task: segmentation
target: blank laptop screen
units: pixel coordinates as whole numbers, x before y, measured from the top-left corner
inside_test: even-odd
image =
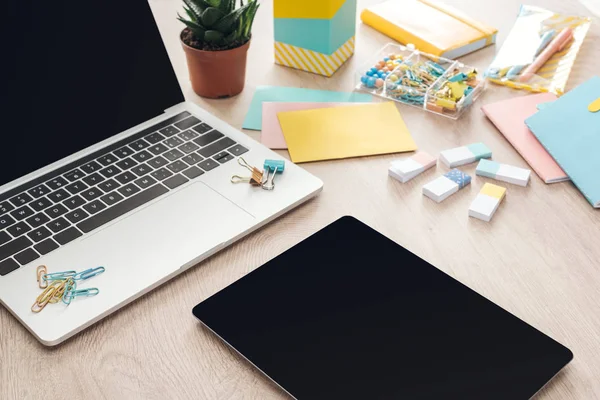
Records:
[[[2,51],[1,122],[0,186],[159,115],[166,109],[185,100],[183,96],[149,6],[146,0],[58,1],[32,0],[6,0],[3,5],[0,41]]]

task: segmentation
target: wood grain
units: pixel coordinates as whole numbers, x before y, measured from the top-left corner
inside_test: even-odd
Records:
[[[51,393],[76,399],[284,399],[288,396],[205,330],[191,316],[193,306],[341,216],[350,213],[570,348],[576,356],[573,362],[538,394],[540,399],[600,399],[600,227],[600,212],[593,210],[571,183],[545,185],[536,175],[528,188],[509,185],[506,199],[490,224],[467,218],[467,207],[485,180],[477,177],[471,186],[439,205],[421,195],[421,186],[446,169],[439,167],[403,185],[387,178],[387,164],[397,156],[383,156],[304,165],[306,169],[326,182],[322,195],[187,272],[57,348],[45,349],[4,309],[0,307],[0,399],[39,399]],[[181,26],[174,18],[180,7],[179,0],[149,0],[186,96],[239,129],[256,86],[266,84],[349,91],[353,88],[355,69],[370,55],[390,40],[367,27],[357,24],[357,54],[330,79],[273,65],[272,51],[272,0],[263,0],[257,19],[249,57],[246,88],[240,96],[226,100],[210,101],[198,98],[191,91],[183,52],[177,39]],[[446,148],[483,140],[493,150],[495,159],[511,165],[528,166],[476,107],[456,123],[403,105],[399,108],[420,149],[435,154]],[[513,23],[521,2],[517,0],[495,2],[472,0],[446,1],[499,29],[498,41],[502,43]],[[600,21],[596,16],[569,82],[569,89],[598,72]],[[591,14],[585,7],[575,0],[529,0],[531,4],[577,15]],[[462,58],[464,62],[485,69],[499,47],[491,47]],[[522,93],[491,85],[479,105]],[[379,1],[359,0],[359,9]],[[474,174],[474,165],[464,169]],[[247,132],[257,140],[258,132]]]

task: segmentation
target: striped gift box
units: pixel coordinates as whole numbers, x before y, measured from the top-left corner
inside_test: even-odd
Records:
[[[296,0],[274,0],[275,63],[305,71],[329,77],[333,75],[354,53],[356,17],[356,0],[304,0],[300,3]]]

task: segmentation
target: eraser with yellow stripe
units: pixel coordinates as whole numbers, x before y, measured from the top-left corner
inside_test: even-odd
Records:
[[[486,183],[483,187],[480,192],[472,203],[469,209],[469,216],[488,222],[490,221],[506,194],[506,188],[488,183]]]

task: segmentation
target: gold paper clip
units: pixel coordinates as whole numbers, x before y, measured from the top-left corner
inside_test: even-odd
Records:
[[[57,292],[61,291],[59,301],[61,297],[62,299],[67,282],[66,280],[62,281],[55,281],[48,285],[48,286],[37,298],[31,309],[32,312],[37,313],[41,312],[56,296],[59,297]]]
[[[48,286],[48,281],[44,279],[42,277],[48,273],[47,268],[45,265],[41,265],[39,266],[38,266],[36,271],[37,281],[40,289],[46,289]]]

